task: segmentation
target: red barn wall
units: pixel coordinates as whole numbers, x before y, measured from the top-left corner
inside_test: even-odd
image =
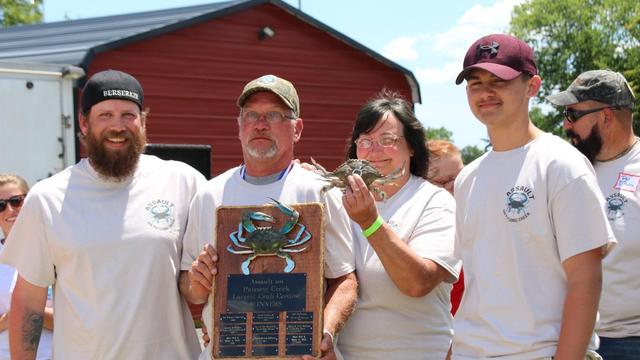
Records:
[[[292,81],[298,91],[301,102],[301,116],[304,120],[302,139],[296,146],[296,156],[306,162],[311,156],[328,168],[333,168],[343,161],[346,143],[359,107],[384,87],[399,91],[411,101],[411,90],[404,74],[377,61],[360,50],[347,45],[325,31],[310,25],[278,7],[267,3],[155,37],[143,40],[112,50],[98,54],[89,65],[88,74],[111,68],[129,72],[139,79],[145,89],[145,102],[151,112],[147,125],[149,143],[190,144],[209,144],[212,148],[212,175],[216,175],[242,162],[242,152],[237,136],[237,122],[238,108],[235,102],[246,82],[264,74],[274,74]],[[260,41],[256,33],[262,26],[269,26],[276,31],[276,37]]]

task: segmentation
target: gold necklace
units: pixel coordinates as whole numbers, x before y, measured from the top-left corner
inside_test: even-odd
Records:
[[[600,162],[607,162],[612,161],[618,159],[622,157],[631,151],[635,146],[638,142],[639,138],[637,137],[636,137],[634,142],[626,148],[623,151],[616,155],[611,158],[603,160],[597,160]]]

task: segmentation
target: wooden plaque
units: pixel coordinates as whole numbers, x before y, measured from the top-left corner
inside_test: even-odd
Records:
[[[311,354],[319,358],[322,335],[324,276],[324,225],[323,206],[319,203],[302,204],[282,204],[298,212],[298,219],[286,209],[273,205],[257,207],[220,207],[217,211],[216,245],[219,258],[218,270],[213,287],[214,297],[211,339],[213,343],[211,359],[279,359]],[[243,226],[243,217],[247,218]]]

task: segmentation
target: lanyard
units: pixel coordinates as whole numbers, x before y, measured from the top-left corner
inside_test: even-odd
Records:
[[[273,183],[282,179],[289,173],[292,168],[295,162],[291,162],[289,166],[282,170],[274,180]],[[247,177],[246,172],[246,165],[242,164],[240,171],[240,175],[242,179],[246,181]],[[273,175],[268,175],[264,177],[270,177]]]

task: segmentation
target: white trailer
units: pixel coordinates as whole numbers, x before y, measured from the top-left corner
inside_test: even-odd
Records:
[[[76,162],[76,147],[74,119],[73,81],[84,76],[84,70],[78,67],[67,65],[41,64],[7,62],[0,62],[0,173],[14,173],[25,178],[31,186],[40,180],[56,173]]]

